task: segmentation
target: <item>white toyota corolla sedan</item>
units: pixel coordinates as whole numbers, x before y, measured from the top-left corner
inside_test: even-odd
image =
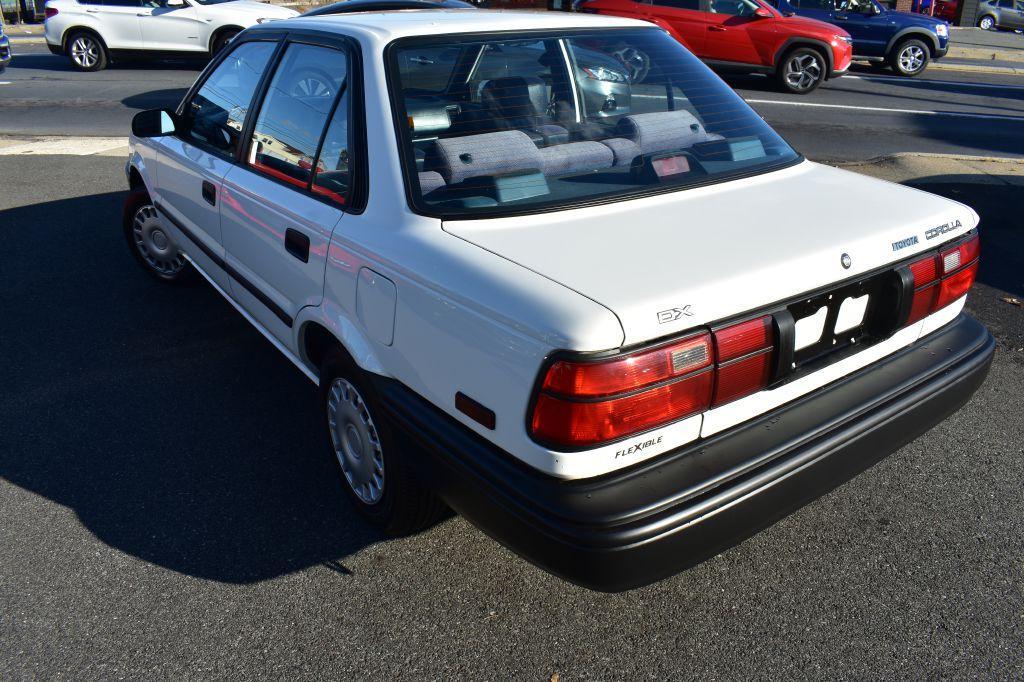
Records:
[[[159,56],[216,54],[238,33],[245,28],[271,20],[298,16],[296,11],[250,0],[48,0],[45,6],[45,37],[51,53],[67,56],[75,67],[84,71],[102,70],[113,60],[122,56]]]
[[[141,267],[167,283],[201,275],[319,388],[325,453],[338,464],[341,488],[361,514],[388,533],[409,533],[431,522],[445,503],[519,554],[552,572],[599,590],[626,589],[664,577],[713,555],[857,474],[957,410],[982,383],[995,345],[986,329],[961,311],[980,262],[975,211],[951,200],[810,162],[793,149],[711,71],[658,27],[628,19],[570,14],[425,10],[301,18],[255,27],[240,34],[207,68],[175,111],[143,111],[133,123],[123,230]]]

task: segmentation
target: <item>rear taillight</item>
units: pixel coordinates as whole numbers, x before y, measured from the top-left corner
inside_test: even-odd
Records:
[[[761,390],[769,380],[774,357],[774,334],[770,315],[647,349],[597,360],[557,360],[550,365],[541,384],[531,419],[531,433],[537,440],[557,448],[580,448],[624,438],[692,415]]]
[[[45,7],[45,19],[51,18],[59,13],[58,8],[49,7]]]
[[[913,277],[914,294],[906,324],[908,325],[918,321],[957,300],[966,294],[972,285],[977,273],[980,249],[978,235],[956,246],[928,256],[912,263],[909,267]]]

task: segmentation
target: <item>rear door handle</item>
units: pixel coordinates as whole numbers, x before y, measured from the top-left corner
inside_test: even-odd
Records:
[[[713,25],[708,27],[709,32],[710,31],[721,32],[725,32],[726,28],[719,26],[715,26]]]
[[[292,228],[287,228],[285,235],[285,247],[287,252],[304,263],[308,263],[309,259],[309,253],[310,241],[308,236]]]
[[[202,183],[202,195],[204,199],[209,205],[214,206],[216,205],[216,189],[213,183],[204,180]]]
[[[99,10],[91,8],[87,8],[86,11],[88,13],[98,13],[99,11]]]

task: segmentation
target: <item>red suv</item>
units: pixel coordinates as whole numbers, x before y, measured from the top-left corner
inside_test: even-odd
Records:
[[[784,90],[798,94],[808,94],[826,79],[840,76],[848,69],[852,56],[852,40],[847,32],[828,23],[795,16],[785,16],[777,10],[754,0],[579,0],[576,5],[578,11],[643,19],[661,27],[712,67],[723,70],[774,74]]]

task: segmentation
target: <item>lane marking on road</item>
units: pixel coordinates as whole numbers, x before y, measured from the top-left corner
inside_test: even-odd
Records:
[[[746,101],[751,104],[759,104],[780,105],[835,109],[890,113],[897,113],[930,116],[983,119],[1012,121],[1024,123],[1024,115],[1018,116],[964,112],[904,109],[832,104],[808,102],[782,101],[773,100],[747,99]]]
[[[116,137],[49,137],[44,139],[30,140],[0,139],[0,156],[31,155],[64,155],[85,156],[89,155],[116,156],[126,155],[128,151],[128,138]]]
[[[7,81],[0,81],[0,85],[11,85],[12,83],[13,82]]]
[[[878,81],[885,82],[901,82],[913,88],[917,88],[919,84],[930,84],[976,88],[990,88],[1006,90],[1024,90],[1024,85],[1009,85],[986,83],[978,83],[929,79],[923,79],[909,80],[905,78],[897,76],[869,76],[848,74],[843,77],[846,80]]]

